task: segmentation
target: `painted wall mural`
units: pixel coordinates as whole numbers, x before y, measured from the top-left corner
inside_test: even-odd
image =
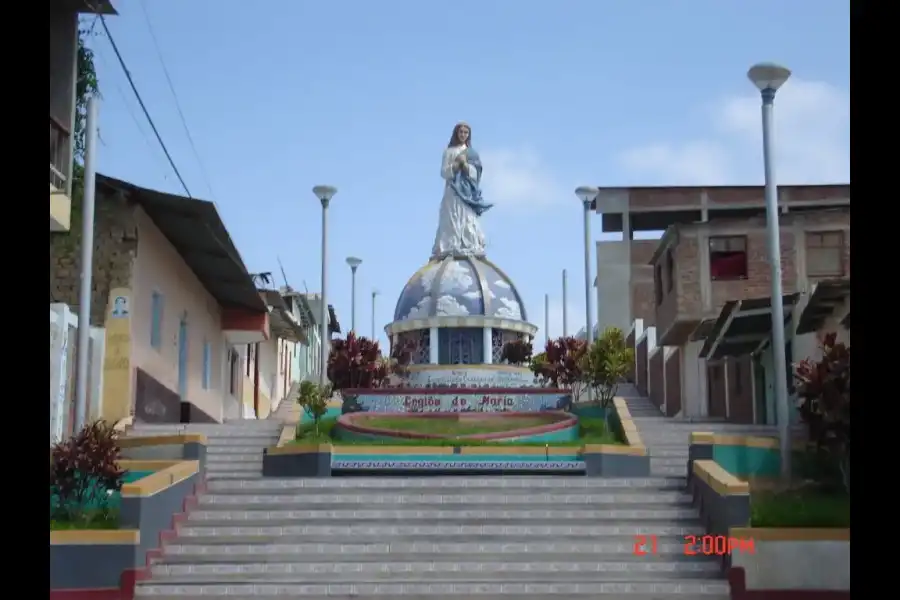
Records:
[[[473,388],[483,387],[502,388],[531,388],[539,386],[530,370],[526,369],[500,368],[495,369],[485,368],[455,368],[449,367],[442,369],[429,368],[417,370],[413,367],[405,378],[406,383],[409,387],[422,388],[439,388],[450,387]]]
[[[427,393],[366,394],[345,395],[342,412],[418,413],[427,412],[530,412],[568,409],[572,400],[569,394],[558,392],[536,393],[481,393],[471,390],[461,390],[462,394],[446,391]]]

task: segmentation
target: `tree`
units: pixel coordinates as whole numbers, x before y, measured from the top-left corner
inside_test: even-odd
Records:
[[[823,357],[818,361],[803,360],[797,365],[794,376],[797,382],[798,408],[801,419],[807,426],[809,440],[817,451],[834,461],[840,471],[843,485],[849,493],[850,487],[850,398],[851,391],[850,348],[844,344],[836,342],[836,333],[826,335],[821,347]]]
[[[628,347],[625,335],[620,328],[608,327],[598,339],[594,341],[582,360],[582,370],[586,384],[596,391],[602,407],[608,409],[617,392],[618,385],[625,377],[634,363],[635,357],[633,348]]]
[[[501,353],[501,360],[513,365],[521,365],[530,364],[532,360],[533,347],[530,341],[523,339],[517,339],[508,342],[503,345]]]
[[[327,406],[332,394],[331,385],[322,386],[309,380],[304,380],[300,385],[298,397],[298,403],[310,417],[313,421],[316,437],[319,437],[319,424],[322,418],[327,413]]]
[[[531,370],[544,386],[567,389],[571,392],[573,401],[577,401],[580,396],[584,386],[584,379],[582,369],[582,360],[586,351],[586,342],[572,337],[561,337],[555,340],[548,340],[544,352],[536,356],[531,362]]]
[[[327,364],[327,375],[332,384],[334,390],[339,391],[350,388],[358,388],[367,389],[380,387],[390,374],[390,364],[382,359],[379,343],[360,336],[351,331],[344,339],[336,339],[332,341],[332,345]]]

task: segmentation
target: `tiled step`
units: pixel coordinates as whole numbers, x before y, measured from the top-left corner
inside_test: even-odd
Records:
[[[182,600],[205,599],[210,597],[253,598],[320,600],[390,600],[396,598],[407,600],[466,600],[473,598],[480,600],[584,600],[604,597],[634,600],[660,600],[671,598],[690,600],[701,598],[708,600],[725,600],[729,598],[729,588],[726,582],[702,580],[648,580],[637,582],[612,579],[607,581],[579,582],[530,581],[477,583],[443,582],[435,579],[428,583],[407,582],[393,578],[392,582],[348,583],[338,582],[311,584],[306,583],[216,584],[173,584],[139,583],[136,589],[136,598],[168,598]]]
[[[544,477],[501,477],[453,477],[391,478],[362,477],[352,478],[302,478],[280,479],[271,478],[260,481],[246,482],[235,481],[212,484],[208,487],[208,492],[238,493],[243,492],[254,493],[277,492],[292,493],[302,490],[320,491],[324,493],[352,491],[357,490],[361,493],[403,491],[429,493],[457,493],[461,490],[470,491],[517,490],[526,493],[563,490],[567,493],[578,493],[583,490],[591,491],[596,490],[604,491],[623,490],[634,492],[641,490],[659,491],[684,489],[683,481],[662,477],[632,478]]]
[[[574,557],[576,561],[604,561],[629,559],[636,556],[634,536],[619,536],[596,540],[550,540],[513,542],[508,540],[496,541],[398,541],[391,539],[378,542],[286,542],[281,540],[271,543],[247,544],[201,544],[179,538],[175,543],[167,544],[159,562],[167,564],[182,563],[291,562],[300,558],[323,562],[327,560],[352,562],[388,559],[392,562],[466,561],[477,555],[480,560],[526,560],[530,558],[559,561]],[[694,561],[693,557],[685,555],[685,544],[673,541],[658,541],[652,555],[645,556],[646,560]]]
[[[694,521],[699,518],[696,508],[676,508],[665,506],[640,505],[635,507],[623,508],[615,506],[603,509],[551,510],[517,509],[455,509],[441,510],[432,508],[424,509],[391,509],[253,510],[230,509],[222,510],[194,509],[188,515],[188,521],[193,524],[266,525],[290,525],[313,522],[321,524],[343,523],[348,524],[363,522],[385,524],[393,522],[407,523],[450,524],[475,524],[486,522],[497,524],[527,524],[546,520],[556,523],[587,525],[620,521]]]
[[[636,579],[653,578],[720,578],[721,566],[715,559],[674,561],[650,560],[646,557],[634,557],[630,560],[592,560],[588,557],[570,556],[553,556],[549,561],[530,556],[517,561],[515,555],[500,557],[482,556],[466,562],[451,560],[413,562],[415,557],[386,560],[376,556],[365,562],[352,562],[348,560],[315,562],[289,562],[182,564],[155,564],[151,566],[151,577],[157,581],[208,582],[213,578],[217,582],[233,581],[246,582],[250,581],[269,582],[282,581],[312,583],[338,579],[342,582],[367,582],[373,579],[392,580],[401,577],[408,581],[430,582],[436,579],[467,582],[490,582],[556,579],[560,582],[583,580],[594,581],[605,578],[621,578],[625,576]]]
[[[619,522],[612,524],[584,524],[531,523],[519,525],[489,524],[448,524],[444,525],[426,524],[315,524],[260,526],[216,526],[198,525],[194,521],[179,525],[177,543],[186,544],[244,543],[357,542],[373,542],[417,540],[430,541],[437,539],[447,542],[476,540],[533,541],[546,538],[559,540],[596,539],[607,540],[616,537],[629,537],[633,543],[636,535],[655,535],[660,542],[666,540],[681,541],[685,535],[696,535],[700,532],[698,524],[671,524],[664,521]]]
[[[420,494],[372,492],[363,494],[342,493],[338,494],[325,494],[310,491],[302,494],[233,495],[229,494],[205,493],[198,500],[198,507],[207,510],[214,508],[237,508],[260,509],[269,507],[282,509],[328,507],[333,509],[361,507],[376,509],[380,507],[403,507],[412,510],[425,510],[429,508],[462,508],[525,507],[535,510],[572,509],[583,507],[597,507],[601,505],[624,506],[658,504],[690,506],[692,499],[689,494],[678,491],[649,491],[641,493],[620,492],[616,493],[586,492],[576,494],[540,493],[490,494],[473,492],[461,494]]]

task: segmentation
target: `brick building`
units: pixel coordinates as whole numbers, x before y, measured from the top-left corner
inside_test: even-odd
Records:
[[[709,186],[705,187],[655,187],[601,188],[595,204],[596,212],[602,215],[602,231],[606,233],[622,233],[622,240],[604,240],[596,242],[596,262],[597,315],[599,331],[611,325],[628,332],[635,319],[641,319],[646,327],[653,326],[656,318],[656,305],[654,295],[654,272],[649,263],[659,244],[658,240],[633,240],[635,232],[662,231],[676,224],[684,224],[728,218],[747,218],[764,214],[764,188],[760,186]],[[779,186],[779,203],[784,213],[850,205],[850,185],[790,186]]]
[[[269,338],[269,312],[212,203],[148,190],[110,177],[97,176],[91,324],[105,327],[106,356],[103,369],[102,416],[113,421],[133,415],[136,420],[164,422],[217,421],[240,414],[242,348]],[[71,232],[50,234],[50,298],[77,307],[80,266],[80,227],[73,227]],[[73,206],[73,221],[80,217],[79,206]]]

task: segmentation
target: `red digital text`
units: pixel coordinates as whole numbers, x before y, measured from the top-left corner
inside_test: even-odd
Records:
[[[677,545],[685,556],[723,556],[735,554],[755,554],[755,545],[753,539],[719,535],[684,535],[673,541],[671,545]],[[634,556],[645,556],[659,554],[661,546],[656,535],[635,535],[633,550]]]

